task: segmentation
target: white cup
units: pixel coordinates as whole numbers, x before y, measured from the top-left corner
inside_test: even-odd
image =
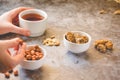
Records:
[[[20,27],[25,28],[23,29],[28,29],[31,33],[30,37],[34,37],[43,35],[44,31],[45,33],[46,28],[46,24],[47,16],[46,12],[43,11],[39,9],[29,9],[31,10],[26,10],[22,11],[19,15],[19,23]],[[32,21],[23,19],[22,17],[27,14],[38,14],[44,17],[42,20]]]

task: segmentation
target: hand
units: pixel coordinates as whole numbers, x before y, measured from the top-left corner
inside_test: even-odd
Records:
[[[14,38],[16,39],[6,40],[2,41],[1,39],[0,44],[0,72],[5,72],[12,69],[24,59],[24,56],[26,45],[24,42],[20,47],[18,47],[21,40],[18,38]],[[10,48],[14,48],[16,51],[16,55],[12,56],[11,57],[10,53],[8,49]]]
[[[16,8],[12,10],[5,13],[0,16],[0,34],[10,33],[9,32],[17,33],[22,35],[29,36],[30,35],[30,32],[28,30],[19,27],[21,27],[15,26],[18,25],[18,15],[21,11],[27,10],[27,9],[31,9],[31,8],[27,8],[27,7],[19,7],[19,8]],[[17,24],[15,25],[15,24]]]

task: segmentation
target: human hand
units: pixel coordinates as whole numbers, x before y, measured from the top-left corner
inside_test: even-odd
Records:
[[[2,73],[12,69],[24,59],[24,56],[26,45],[24,42],[21,46],[19,45],[21,41],[21,39],[17,38],[14,39],[8,40],[1,41],[3,40],[0,41],[0,72],[2,72]],[[8,49],[10,48],[14,48],[16,51],[16,55],[12,56],[9,54],[11,54]]]
[[[0,34],[3,34],[11,32],[16,33],[23,35],[28,36],[30,35],[30,31],[27,30],[19,27],[17,26],[18,24],[18,14],[22,11],[29,9],[30,9],[32,8],[22,7],[18,7],[20,8],[16,8],[1,15],[0,18]]]

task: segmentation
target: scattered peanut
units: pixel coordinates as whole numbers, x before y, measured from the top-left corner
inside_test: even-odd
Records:
[[[15,70],[14,72],[14,76],[18,76],[18,70]]]
[[[4,73],[5,77],[6,78],[10,78],[10,72],[11,74],[14,73],[14,76],[18,76],[18,70],[13,71],[13,69],[11,70],[7,71],[9,72]]]
[[[103,10],[102,10],[98,13],[103,14],[107,13],[107,11]]]
[[[5,77],[6,78],[10,78],[10,76],[9,72],[5,72],[7,73],[4,73]]]
[[[12,70],[7,71],[10,73],[11,73],[14,71]]]
[[[112,14],[119,15],[120,15],[120,9],[113,12],[115,13]]]
[[[113,0],[116,1],[118,3],[120,3],[120,0]]]

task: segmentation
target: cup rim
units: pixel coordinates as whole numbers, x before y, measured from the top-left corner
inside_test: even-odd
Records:
[[[75,45],[83,45],[87,44],[91,42],[91,37],[88,33],[81,31],[69,31],[69,32],[73,32],[74,33],[75,32],[85,34],[85,36],[89,37],[88,38],[88,42],[86,43],[79,44],[68,41],[65,37],[67,33],[67,32],[65,33],[63,37],[64,37],[64,41],[65,40],[69,43]]]
[[[32,23],[41,22],[45,21],[48,17],[47,13],[44,11],[40,9],[28,9],[30,10],[25,10],[19,13],[19,19],[23,20],[23,21]],[[44,19],[36,21],[31,21],[23,19],[21,15],[25,13],[25,12],[29,12],[27,11],[39,11],[43,13],[44,15],[45,13]]]
[[[39,46],[41,48],[42,52],[45,52],[43,53],[44,55],[41,59],[37,60],[22,60],[25,62],[33,62],[31,63],[36,62],[43,60],[46,56],[46,50],[43,48]],[[33,45],[27,45],[27,47],[30,46],[35,46]]]

